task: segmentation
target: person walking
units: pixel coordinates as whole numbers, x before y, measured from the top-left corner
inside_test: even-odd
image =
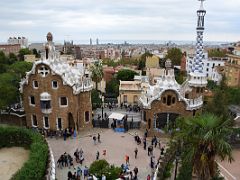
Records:
[[[96,156],[96,160],[99,160],[99,155],[100,155],[99,151],[97,151]]]
[[[143,141],[144,149],[145,151],[146,149],[146,144],[147,146],[146,139],[145,137]]]
[[[138,169],[135,165],[135,168],[133,169],[134,173],[134,179],[137,179]]]
[[[147,180],[151,180],[151,178],[150,174],[148,174],[147,179]]]
[[[98,139],[98,143],[101,143],[100,136],[99,132],[97,138]]]
[[[129,162],[129,156],[127,154],[125,157],[126,165],[130,165]]]
[[[96,145],[96,136],[94,135],[93,137],[94,145]]]
[[[136,147],[134,152],[135,154],[135,160],[137,158],[138,150]]]

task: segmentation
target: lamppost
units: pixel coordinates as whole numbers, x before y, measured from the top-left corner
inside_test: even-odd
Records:
[[[178,165],[180,157],[180,152],[179,147],[176,152],[175,163],[175,169],[174,180],[176,180],[177,177]]]
[[[103,108],[104,102],[104,97],[105,96],[101,95],[102,105],[102,122],[103,120],[103,110],[104,106]]]

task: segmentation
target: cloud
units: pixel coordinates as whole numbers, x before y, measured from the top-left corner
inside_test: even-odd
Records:
[[[199,7],[199,1],[195,0],[122,0],[64,0],[36,0],[32,1],[28,0],[0,0],[0,9],[1,15],[0,22],[3,26],[0,31],[0,41],[6,41],[9,36],[24,36],[28,37],[30,41],[45,40],[45,36],[48,31],[52,32],[56,40],[60,40],[64,39],[66,35],[70,36],[73,40],[87,40],[91,37],[102,39],[143,40],[195,40],[195,31],[197,19],[196,11]],[[240,1],[232,0],[209,0],[204,2],[204,6],[207,11],[205,25],[206,25],[205,36],[205,40],[212,41],[235,41],[239,40],[240,32],[240,25],[239,21],[240,13]]]

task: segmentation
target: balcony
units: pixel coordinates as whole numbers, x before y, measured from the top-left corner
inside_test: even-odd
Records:
[[[52,111],[52,109],[41,109],[42,113],[46,114],[50,114]]]

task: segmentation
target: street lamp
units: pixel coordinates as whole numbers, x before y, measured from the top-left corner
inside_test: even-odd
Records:
[[[103,120],[103,109],[104,97],[105,96],[101,95],[102,105],[102,122]]]
[[[178,168],[178,165],[180,157],[180,151],[179,148],[176,152],[176,156],[175,159],[176,157],[175,161],[176,159],[175,164],[175,169],[174,180],[176,180]]]

